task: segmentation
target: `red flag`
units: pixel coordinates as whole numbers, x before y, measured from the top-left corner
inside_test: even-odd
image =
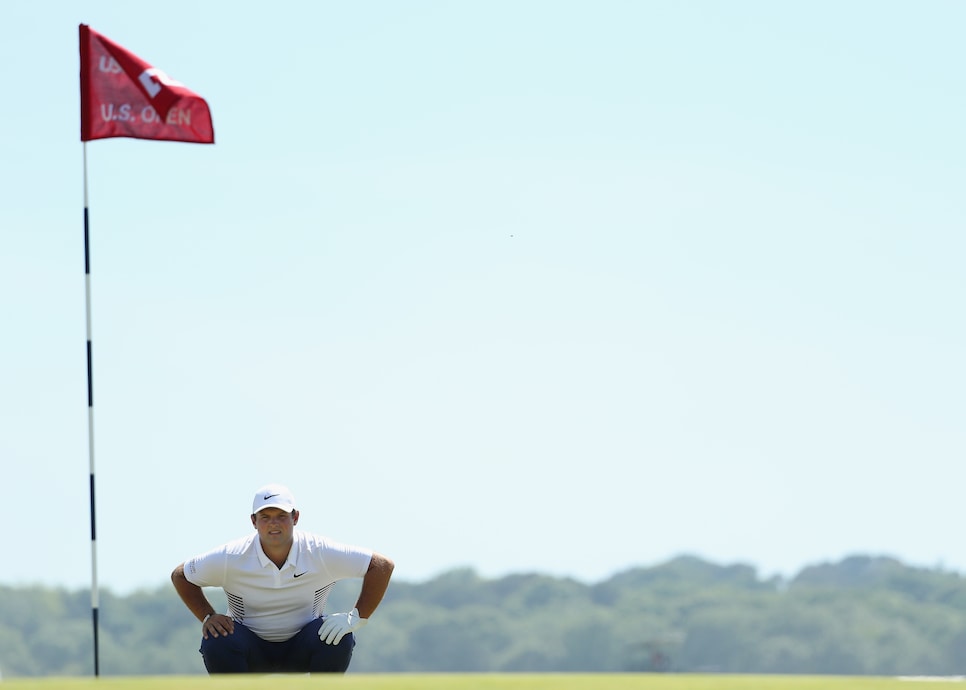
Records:
[[[80,33],[81,141],[118,137],[203,143],[214,143],[214,133],[209,109],[205,100],[192,91],[124,48],[81,23]]]

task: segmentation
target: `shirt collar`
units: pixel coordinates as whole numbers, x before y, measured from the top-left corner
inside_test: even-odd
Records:
[[[284,564],[280,570],[290,567],[297,568],[300,550],[300,541],[293,531],[294,540],[292,546]],[[263,568],[269,565],[276,566],[264,552],[257,534],[255,536],[255,549],[260,564]]]

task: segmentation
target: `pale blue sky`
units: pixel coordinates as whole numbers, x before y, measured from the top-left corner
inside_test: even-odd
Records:
[[[751,563],[765,576],[856,553],[889,554],[915,565],[966,570],[959,511],[966,470],[966,329],[962,318],[966,163],[963,6],[960,2],[300,2],[279,9],[248,2],[60,2],[0,4],[4,101],[0,113],[0,316],[0,459],[7,474],[6,523],[19,557],[2,559],[0,582],[88,586],[90,579],[81,144],[79,140],[77,24],[87,23],[204,96],[211,106],[217,143],[209,146],[116,139],[88,144],[92,241],[95,425],[100,585],[118,590],[161,584],[184,558],[247,532],[251,493],[264,482],[286,482],[301,503],[303,528],[380,550],[397,560],[397,577],[417,581],[463,565],[489,576],[535,571],[592,581],[689,552],[719,563]]]

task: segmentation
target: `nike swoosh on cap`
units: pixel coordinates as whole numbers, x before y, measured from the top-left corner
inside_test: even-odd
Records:
[[[278,496],[280,494],[267,494],[263,496],[263,500],[267,500],[274,497]]]

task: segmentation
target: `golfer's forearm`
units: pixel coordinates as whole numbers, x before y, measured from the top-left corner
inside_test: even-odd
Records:
[[[394,567],[393,560],[374,552],[368,571],[363,579],[362,587],[356,605],[360,617],[368,619],[379,605],[388,587]]]
[[[202,588],[190,582],[184,577],[183,564],[177,567],[172,573],[171,578],[173,584],[178,594],[187,607],[199,620],[203,620],[207,615],[215,613],[215,609],[207,599],[203,592]]]

